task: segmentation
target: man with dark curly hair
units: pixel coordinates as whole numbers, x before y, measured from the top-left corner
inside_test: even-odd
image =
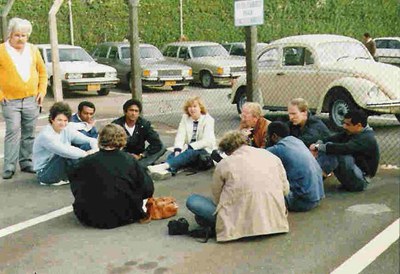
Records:
[[[73,206],[75,214],[80,221],[86,225],[101,228],[112,228],[134,222],[145,217],[145,214],[142,208],[143,204],[143,200],[152,196],[154,191],[154,186],[152,180],[134,158],[127,153],[121,150],[126,144],[126,135],[124,130],[121,126],[114,124],[108,124],[100,131],[99,140],[100,151],[81,160],[69,177],[71,184],[71,189],[75,199]]]

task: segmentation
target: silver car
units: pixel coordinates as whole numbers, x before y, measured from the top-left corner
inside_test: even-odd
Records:
[[[192,41],[190,42],[177,42],[166,45],[163,50],[163,54],[170,60],[175,60],[192,67],[194,80],[201,83],[202,87],[207,88],[213,87],[216,84],[221,84],[232,85],[233,80],[246,73],[246,69],[245,60],[241,57],[230,56],[229,54],[223,46],[217,43],[211,42]]]
[[[150,44],[140,44],[140,63],[142,70],[142,86],[145,88],[166,87],[170,87],[175,91],[183,90],[193,79],[192,74],[192,69],[188,66],[167,60],[164,57],[158,48]],[[131,86],[131,79],[130,75],[131,73],[130,44],[125,42],[108,42],[97,45],[92,55],[99,63],[105,64],[114,67],[117,71],[118,77],[125,86]]]
[[[396,65],[400,67],[400,37],[384,37],[380,38],[375,38],[374,40],[376,44],[376,48],[375,59],[380,62]]]

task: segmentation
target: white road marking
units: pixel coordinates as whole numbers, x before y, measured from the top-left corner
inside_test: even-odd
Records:
[[[359,273],[364,269],[370,264],[392,244],[399,239],[399,233],[400,229],[399,218],[390,225],[362,248],[354,254],[340,266],[334,270],[331,274],[346,274],[350,273],[354,274]]]
[[[53,211],[49,213],[20,223],[4,228],[0,230],[0,238],[9,235],[27,228],[35,225],[58,217],[69,213],[73,211],[73,210],[72,206],[68,206],[63,208]]]

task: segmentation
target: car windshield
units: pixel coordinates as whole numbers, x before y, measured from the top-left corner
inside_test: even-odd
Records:
[[[193,58],[206,57],[211,56],[229,56],[229,54],[225,48],[220,45],[213,45],[211,46],[197,46],[191,47],[191,50]]]
[[[353,59],[364,59],[373,60],[364,47],[360,43],[350,42],[331,42],[325,43],[319,45],[316,49],[317,53],[322,64],[327,64],[336,62],[342,59],[352,58]]]
[[[164,59],[164,58],[161,52],[155,47],[150,47],[146,46],[148,47],[140,47],[140,58],[143,59]],[[121,50],[121,55],[122,59],[129,59],[130,57],[130,47],[122,47]]]
[[[59,56],[60,62],[73,62],[78,61],[91,62],[95,61],[92,58],[84,49],[80,48],[62,48],[60,49],[59,50]],[[52,62],[51,51],[51,49],[47,49],[46,51],[48,62]]]

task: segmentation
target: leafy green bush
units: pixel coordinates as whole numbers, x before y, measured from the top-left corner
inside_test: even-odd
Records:
[[[346,35],[360,39],[363,32],[370,32],[373,37],[386,36],[398,36],[400,32],[400,5],[398,0],[286,0],[264,0],[264,7],[265,16],[263,25],[258,27],[258,37],[260,41],[268,41],[291,35],[311,33],[329,33]],[[105,41],[120,41],[127,35],[129,18],[127,0],[72,0],[75,43],[91,51],[97,43]],[[219,42],[244,40],[243,28],[234,27],[233,0],[183,0],[184,26],[184,33],[190,40],[207,40]],[[177,40],[180,35],[179,0],[140,0],[139,15],[139,34],[142,41],[154,44],[160,47],[169,42]],[[8,18],[16,16],[30,20],[34,27],[31,39],[32,43],[49,43],[48,12],[51,6],[51,0],[16,0]],[[57,18],[59,43],[70,43],[69,18],[67,0],[64,1]],[[0,8],[4,7],[6,0],[0,0]]]

